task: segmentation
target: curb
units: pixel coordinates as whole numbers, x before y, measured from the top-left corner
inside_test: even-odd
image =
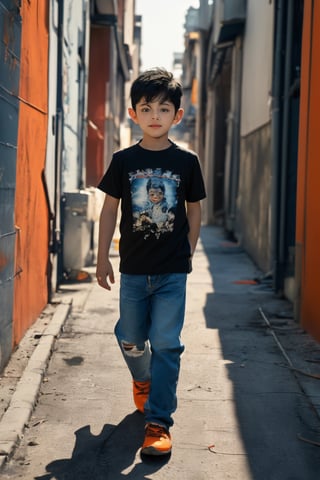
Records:
[[[52,353],[55,340],[59,335],[64,324],[70,312],[72,304],[72,300],[58,305],[50,322],[42,335],[38,344],[33,352],[12,396],[9,407],[3,415],[0,424],[0,469],[12,454],[23,435],[26,426],[36,404],[42,380]]]

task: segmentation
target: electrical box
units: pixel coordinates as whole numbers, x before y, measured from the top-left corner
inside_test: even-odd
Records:
[[[66,272],[80,270],[84,267],[92,264],[93,254],[93,231],[94,205],[94,195],[90,191],[65,192],[62,199],[63,223],[63,270]]]

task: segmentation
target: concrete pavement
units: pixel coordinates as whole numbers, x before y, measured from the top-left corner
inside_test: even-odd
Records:
[[[144,418],[133,408],[131,380],[113,335],[113,329],[118,313],[118,280],[111,292],[104,291],[96,283],[65,285],[60,296],[61,303],[44,333],[14,391],[9,406],[0,423],[0,447],[3,461],[11,456],[2,469],[2,478],[48,479],[106,479],[111,480],[128,479],[245,480],[315,480],[319,474],[320,408],[319,370],[320,346],[301,330],[292,319],[292,308],[288,302],[275,296],[267,280],[261,282],[261,273],[238,245],[227,240],[219,227],[203,227],[194,262],[194,272],[189,276],[186,321],[182,337],[187,351],[183,354],[178,392],[179,402],[172,431],[173,451],[169,458],[142,460],[138,451],[143,438]],[[114,256],[114,265],[117,270],[118,257]]]

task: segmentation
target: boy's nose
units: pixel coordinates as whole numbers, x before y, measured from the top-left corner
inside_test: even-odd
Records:
[[[160,115],[159,112],[153,112],[153,115],[152,115],[154,119],[158,119]]]

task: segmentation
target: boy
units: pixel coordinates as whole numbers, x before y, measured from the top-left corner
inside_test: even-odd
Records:
[[[172,445],[169,429],[173,424],[172,415],[177,406],[176,391],[180,365],[180,357],[184,349],[180,336],[184,320],[186,281],[187,275],[191,270],[191,260],[199,235],[201,220],[200,200],[206,196],[197,155],[179,147],[167,137],[170,127],[179,123],[183,116],[183,110],[180,106],[183,87],[164,69],[152,69],[142,74],[133,82],[130,93],[132,106],[128,111],[133,122],[139,125],[143,133],[142,140],[135,145],[115,153],[108,169],[98,186],[106,195],[100,218],[99,241],[96,274],[99,285],[109,291],[114,281],[114,272],[108,255],[116,223],[119,203],[121,198],[120,245],[120,318],[115,327],[115,333],[122,353],[133,378],[133,395],[137,409],[144,413],[146,422],[145,437],[141,453],[151,455],[161,455],[170,453]]]

